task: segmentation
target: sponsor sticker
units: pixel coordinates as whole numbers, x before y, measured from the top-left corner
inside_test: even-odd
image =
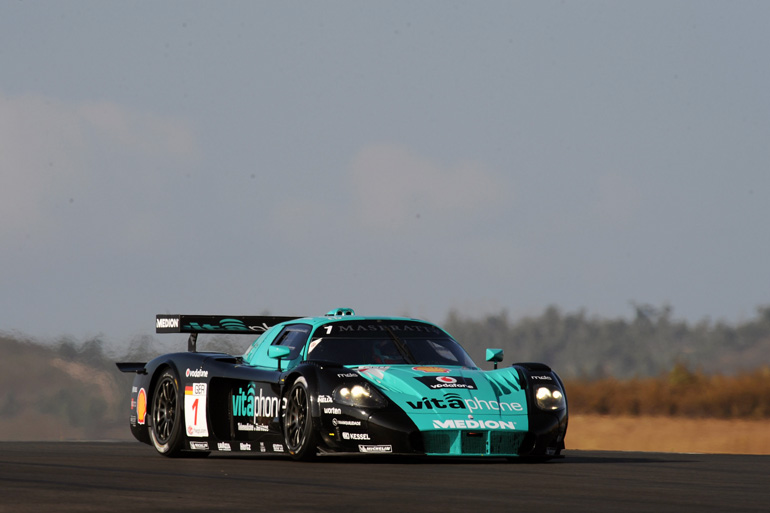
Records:
[[[237,422],[237,430],[245,432],[265,432],[269,431],[269,426],[266,424],[261,424],[247,423]]]
[[[477,388],[473,379],[457,376],[423,376],[421,377],[417,377],[416,379],[431,389],[463,389],[476,390]]]
[[[343,412],[340,408],[334,407],[331,407],[327,408],[323,408],[323,413],[326,414],[339,415]]]
[[[179,329],[179,318],[156,318],[156,328],[167,329]]]
[[[274,452],[278,452],[283,453],[284,451],[284,446],[281,444],[273,444],[272,447]]]
[[[229,443],[225,442],[219,442],[217,445],[218,450],[221,451],[231,451],[231,447]]]
[[[240,443],[239,447],[241,451],[251,451],[252,449],[252,447],[250,443],[242,443],[244,442]]]
[[[194,369],[192,370],[188,368],[185,374],[187,378],[191,377],[195,378],[208,377],[208,371],[206,370],[198,369]]]
[[[207,442],[193,441],[189,441],[190,449],[195,450],[209,450],[209,446]]]
[[[318,398],[318,403],[332,403],[333,401],[331,397],[327,395],[319,395]]]
[[[136,408],[137,412],[137,423],[144,426],[147,410],[147,400],[145,388],[141,388],[138,393],[137,400]]]
[[[258,387],[254,383],[250,383],[245,389],[240,387],[233,391],[232,396],[232,406],[233,414],[240,422],[243,418],[246,422],[256,425],[265,424],[271,420],[276,418],[280,415],[281,405],[280,399],[270,392],[269,388],[265,387]],[[253,429],[259,431],[262,429]]]
[[[342,432],[342,438],[346,440],[366,440],[366,441],[370,440],[369,434],[365,433],[354,433]]]
[[[411,369],[419,372],[432,373],[449,373],[450,370],[442,367],[428,366],[418,366]]]
[[[437,429],[479,429],[502,430],[516,430],[516,423],[512,421],[484,420],[464,420],[458,419],[456,420],[451,419],[447,420],[433,420],[433,427]]]
[[[335,426],[341,425],[348,426],[361,426],[362,422],[358,420],[343,420],[335,418],[332,419],[332,424]]]
[[[358,445],[359,452],[364,453],[392,453],[392,445]]]
[[[391,366],[381,366],[379,367],[358,367],[358,372],[363,375],[369,378],[374,380],[381,381],[384,377],[385,372],[389,370]]]
[[[206,417],[207,395],[207,383],[193,383],[185,386],[185,398],[184,402],[185,412],[185,423],[188,437],[207,437],[208,433]]]
[[[446,393],[443,398],[432,398],[424,397],[420,400],[414,401],[406,401],[406,404],[414,410],[453,409],[467,409],[471,414],[475,411],[516,412],[521,412],[525,410],[521,403],[490,400],[486,400],[478,398],[464,398],[455,393]]]

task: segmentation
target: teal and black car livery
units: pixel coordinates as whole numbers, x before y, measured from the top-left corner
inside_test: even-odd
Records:
[[[488,348],[487,360],[494,363],[494,370],[480,370],[452,336],[430,322],[407,318],[358,316],[350,309],[338,309],[319,317],[157,315],[156,332],[190,333],[187,352],[162,355],[146,363],[117,363],[121,371],[136,373],[132,388],[129,419],[133,435],[166,456],[205,454],[213,451],[282,454],[301,460],[332,454],[387,454],[468,457],[557,458],[563,449],[568,419],[565,387],[556,373],[542,363],[520,363],[497,369],[503,351]],[[197,336],[201,333],[260,334],[243,356],[196,351]]]

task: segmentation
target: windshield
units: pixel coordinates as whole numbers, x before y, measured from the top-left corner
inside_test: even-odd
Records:
[[[364,320],[331,323],[317,328],[308,346],[307,359],[338,362],[343,365],[400,364],[458,366],[476,368],[475,364],[458,343],[443,331],[433,325],[414,321]]]

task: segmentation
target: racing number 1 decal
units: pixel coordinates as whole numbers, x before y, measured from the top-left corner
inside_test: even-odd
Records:
[[[191,437],[208,437],[208,432],[206,418],[207,383],[194,383],[185,387],[185,420],[187,435]]]

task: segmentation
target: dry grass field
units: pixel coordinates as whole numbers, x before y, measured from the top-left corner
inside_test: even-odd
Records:
[[[691,371],[678,364],[667,375],[651,378],[620,380],[611,378],[589,381],[573,381],[566,384],[570,410],[570,421],[566,442],[569,449],[674,452],[752,454],[770,454],[770,368],[765,367],[733,376],[709,375]]]
[[[765,455],[770,454],[770,420],[719,419],[709,418],[690,419],[681,417],[626,416],[616,416],[589,414],[571,414],[566,441],[567,449],[629,451],[750,454]]]

